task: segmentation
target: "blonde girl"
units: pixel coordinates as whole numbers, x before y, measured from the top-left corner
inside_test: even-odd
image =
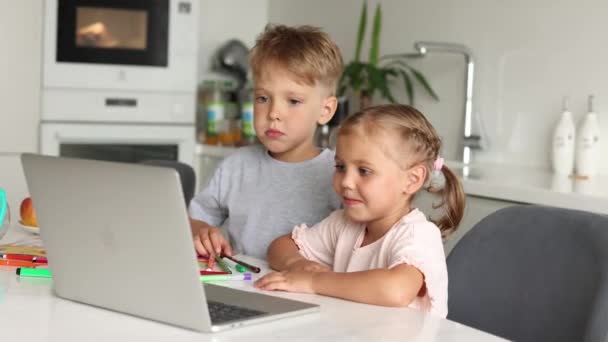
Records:
[[[456,228],[463,215],[464,195],[460,181],[444,163],[440,156],[441,140],[428,120],[414,107],[402,105],[383,105],[368,108],[349,117],[342,125],[338,133],[333,184],[334,190],[341,198],[344,207],[309,229],[304,225],[296,226],[291,233],[274,240],[268,250],[268,260],[271,267],[278,271],[264,276],[255,283],[260,289],[314,293],[378,305],[415,308],[442,317],[447,316],[447,273],[442,237]],[[412,207],[413,197],[423,189],[441,196],[444,215],[435,222],[429,221],[421,211]]]

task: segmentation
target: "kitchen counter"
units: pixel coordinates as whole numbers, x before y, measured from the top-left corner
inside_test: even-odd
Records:
[[[463,181],[464,190],[467,195],[509,202],[543,205],[589,211],[608,215],[608,175],[602,175],[589,179],[574,179],[567,176],[555,175],[551,170],[506,164],[475,164],[465,168],[462,163],[448,160],[447,164]],[[199,157],[205,157],[207,165],[201,165],[202,179],[208,177],[220,160],[234,151],[234,147],[198,145],[196,151]]]
[[[458,174],[463,182],[464,192],[468,195],[513,202],[553,206],[608,214],[608,176],[602,175],[588,179],[575,179],[567,176],[555,175],[552,171],[528,167],[500,164],[474,165],[467,168],[460,163],[448,161],[447,165]]]

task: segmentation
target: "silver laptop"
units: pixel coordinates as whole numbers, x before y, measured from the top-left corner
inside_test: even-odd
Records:
[[[35,207],[54,282],[54,290],[59,297],[200,331],[210,332],[320,311],[317,305],[209,284],[201,285],[199,278],[199,268],[193,246],[190,228],[178,174],[173,169],[141,165],[23,154],[22,162],[27,182]]]

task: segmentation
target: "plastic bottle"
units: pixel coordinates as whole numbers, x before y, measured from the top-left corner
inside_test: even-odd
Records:
[[[241,145],[250,145],[256,143],[256,134],[254,126],[254,95],[253,90],[250,83],[248,84],[244,92],[243,96],[243,100],[241,108]]]
[[[575,150],[575,127],[571,112],[569,110],[569,100],[566,96],[563,103],[563,111],[560,119],[554,130],[552,148],[552,164],[554,173],[558,175],[568,175],[572,174],[574,168]]]
[[[207,118],[206,133],[206,144],[214,145],[218,144],[220,134],[222,134],[224,129],[225,111],[225,105],[221,85],[217,82],[206,82],[206,87],[209,88],[210,96],[208,103],[206,105],[206,114]]]
[[[585,116],[580,124],[577,132],[576,147],[576,173],[578,177],[585,178],[591,177],[597,174],[599,154],[599,126],[594,106],[594,96],[590,94],[588,101],[588,112]]]

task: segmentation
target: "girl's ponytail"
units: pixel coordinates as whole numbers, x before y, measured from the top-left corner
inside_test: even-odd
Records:
[[[444,183],[442,187],[435,187],[431,184],[428,189],[428,192],[441,196],[441,201],[435,208],[443,207],[444,215],[435,221],[435,223],[439,228],[444,237],[456,230],[464,214],[465,201],[465,197],[462,185],[458,178],[446,165],[442,165],[440,171],[444,177]]]

